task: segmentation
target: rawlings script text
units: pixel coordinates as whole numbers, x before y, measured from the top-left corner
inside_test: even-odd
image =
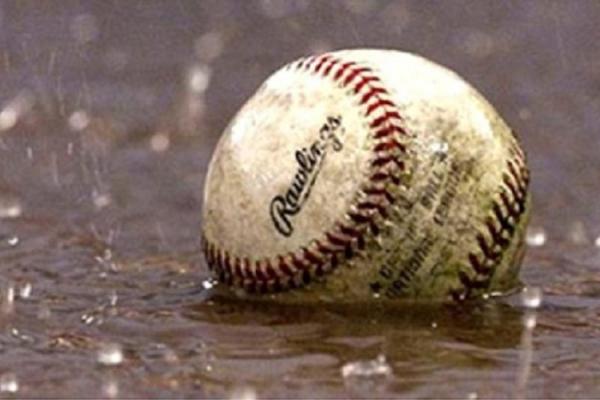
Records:
[[[299,212],[309,196],[312,188],[320,172],[327,153],[330,148],[334,151],[340,151],[343,147],[339,134],[343,132],[341,116],[332,117],[330,116],[320,129],[318,133],[318,138],[307,148],[303,148],[295,152],[295,158],[297,165],[297,170],[291,183],[285,193],[276,195],[270,203],[270,216],[277,231],[284,236],[288,237],[292,235],[294,229],[291,218]]]

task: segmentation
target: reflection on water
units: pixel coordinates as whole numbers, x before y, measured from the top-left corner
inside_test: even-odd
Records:
[[[594,201],[600,192],[597,123],[598,50],[593,38],[600,10],[593,2],[460,3],[344,1],[332,6],[330,2],[221,0],[198,2],[81,2],[76,5],[6,1],[0,7],[0,312],[0,392],[1,396],[134,398],[157,397],[220,397],[233,399],[378,397],[461,398],[566,398],[599,396],[600,272],[600,214]],[[535,205],[522,276],[528,289],[507,298],[494,298],[485,303],[448,306],[406,303],[389,306],[280,305],[224,298],[208,275],[199,250],[201,191],[205,169],[219,133],[240,105],[270,72],[287,61],[311,51],[368,45],[413,50],[457,69],[485,93],[520,135],[531,162]],[[433,151],[448,151],[446,143],[433,143]]]

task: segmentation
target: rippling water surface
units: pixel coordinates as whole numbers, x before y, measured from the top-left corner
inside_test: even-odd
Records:
[[[599,396],[600,264],[599,160],[600,54],[597,26],[600,10],[596,2],[453,2],[435,3],[384,1],[169,1],[2,2],[0,12],[0,397],[221,397],[241,399],[272,398],[412,397],[427,398],[587,398]],[[218,135],[234,112],[271,71],[292,58],[315,51],[356,46],[390,47],[417,52],[454,68],[483,91],[518,132],[530,157],[535,205],[522,277],[528,288],[525,293],[480,304],[453,306],[402,304],[393,307],[339,306],[283,306],[228,300],[215,296],[199,251],[201,191],[207,164]]]

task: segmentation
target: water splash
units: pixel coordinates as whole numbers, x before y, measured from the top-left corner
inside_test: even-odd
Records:
[[[531,227],[527,229],[526,238],[526,242],[528,246],[533,247],[541,247],[545,245],[547,239],[546,235],[546,231],[541,227]]]
[[[344,379],[359,377],[360,378],[369,378],[386,377],[392,374],[391,367],[388,363],[384,355],[379,355],[375,360],[359,361],[347,363],[341,368],[341,374]]]
[[[97,359],[98,363],[107,366],[113,366],[120,365],[124,361],[124,357],[123,353],[122,348],[119,344],[113,343],[108,343],[102,345],[99,349],[97,355]]]
[[[18,380],[16,374],[11,372],[8,372],[0,375],[0,392],[5,393],[16,393],[19,389],[19,385]]]
[[[202,286],[205,290],[209,290],[213,288],[217,285],[217,281],[215,279],[211,278],[207,278],[202,281]]]
[[[32,290],[32,284],[29,282],[25,282],[19,289],[19,297],[22,299],[27,299],[31,296]]]
[[[542,303],[543,295],[541,288],[537,287],[527,287],[522,290],[521,296],[521,301],[523,306],[529,309],[536,309],[540,307]]]
[[[18,245],[20,240],[18,236],[14,235],[9,237],[6,240],[9,246],[14,247]]]

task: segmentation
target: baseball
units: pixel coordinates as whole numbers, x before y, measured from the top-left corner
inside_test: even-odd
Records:
[[[358,49],[332,52],[291,62],[270,76],[230,122],[216,148],[205,180],[202,237],[204,256],[213,275],[234,293],[293,301],[353,301],[411,299],[464,300],[508,291],[518,286],[519,267],[524,251],[523,240],[530,206],[529,177],[525,157],[512,131],[483,96],[455,73],[421,57],[401,51]]]

